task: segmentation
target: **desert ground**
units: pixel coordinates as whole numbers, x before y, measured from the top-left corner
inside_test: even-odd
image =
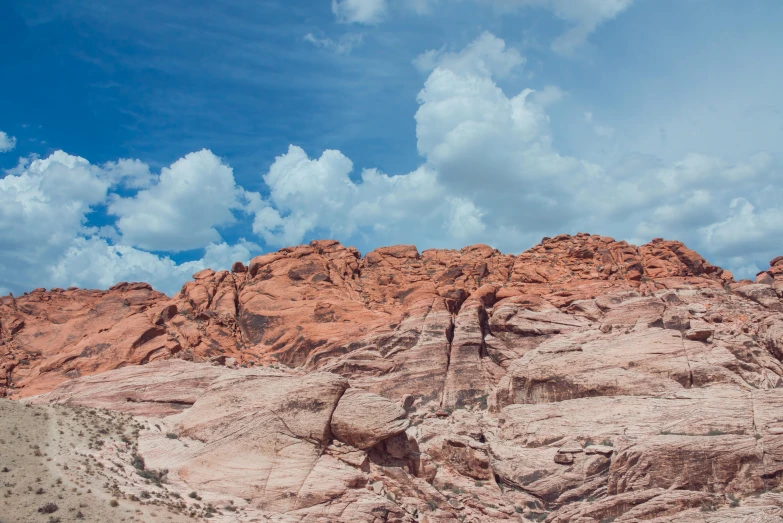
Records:
[[[139,431],[144,428],[143,423],[123,414],[97,409],[33,405],[0,399],[0,481],[2,485],[2,498],[0,502],[0,522],[7,523],[86,521],[91,522],[176,522],[200,520],[209,514],[219,515],[208,506],[167,485],[159,472],[143,469],[134,452]]]

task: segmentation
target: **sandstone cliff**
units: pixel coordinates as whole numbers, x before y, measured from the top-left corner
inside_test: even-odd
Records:
[[[107,291],[44,289],[0,300],[0,389],[12,399],[37,395],[32,401],[103,407],[161,419],[158,429],[141,433],[140,448],[146,460],[186,487],[243,500],[270,521],[470,521],[543,520],[555,522],[718,521],[780,521],[783,511],[783,300],[783,258],[777,258],[754,282],[735,282],[730,273],[710,264],[680,243],[660,240],[638,247],[593,234],[551,238],[515,257],[484,246],[418,252],[412,245],[381,248],[364,255],[333,241],[317,241],[235,264],[231,272],[201,271],[171,299],[142,284],[120,284]]]

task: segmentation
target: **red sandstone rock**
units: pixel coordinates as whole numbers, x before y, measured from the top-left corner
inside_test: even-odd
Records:
[[[236,358],[240,364],[273,362],[309,368],[325,367],[349,377],[376,377],[397,369],[392,380],[373,380],[373,391],[394,391],[396,396],[422,389],[417,380],[426,380],[445,405],[456,404],[461,396],[483,396],[502,373],[487,356],[510,358],[512,353],[481,349],[482,314],[500,330],[520,331],[520,320],[543,333],[565,327],[535,317],[537,304],[526,309],[525,302],[546,304],[555,309],[621,289],[667,288],[670,278],[690,277],[689,285],[721,286],[723,272],[677,242],[654,241],[638,248],[603,237],[582,234],[552,238],[515,257],[478,244],[458,251],[430,250],[419,253],[412,245],[380,248],[361,259],[357,251],[326,240],[253,258],[246,273],[237,263],[230,272],[201,271],[170,300],[142,284],[119,284],[107,292],[70,290],[50,294],[41,289],[18,298],[0,300],[0,332],[5,342],[6,386],[12,394],[32,394],[47,390],[65,379],[107,370],[113,363],[136,364],[174,356],[199,362],[217,355]],[[489,306],[514,317],[507,326],[483,312]],[[456,345],[443,338],[444,331],[456,337]],[[447,362],[451,370],[436,377]]]
[[[757,284],[772,285],[774,282],[774,275],[767,271],[763,271],[758,273],[755,279],[755,283]]]
[[[119,284],[108,291],[38,290],[21,297],[0,299],[0,382],[14,398],[52,391],[33,400],[99,406],[159,418],[160,430],[143,432],[140,450],[151,467],[170,469],[169,477],[190,489],[244,497],[274,521],[497,521],[546,518],[556,522],[641,521],[745,521],[750,513],[760,521],[782,517],[783,439],[783,304],[778,293],[783,279],[772,264],[772,285],[739,282],[679,243],[656,239],[640,248],[604,237],[583,234],[550,238],[518,256],[504,255],[486,245],[418,252],[414,246],[381,247],[363,257],[334,241],[319,241],[254,258],[245,271],[201,271],[171,299],[142,284]],[[179,433],[179,440],[164,437],[167,430]]]

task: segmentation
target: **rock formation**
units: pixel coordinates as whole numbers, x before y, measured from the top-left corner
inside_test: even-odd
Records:
[[[169,481],[215,496],[245,500],[269,521],[425,521],[678,522],[781,521],[783,508],[783,258],[777,258],[754,281],[739,281],[679,243],[657,239],[639,247],[592,234],[548,238],[519,256],[505,255],[485,245],[419,252],[412,245],[381,248],[364,255],[333,241],[316,241],[234,264],[231,272],[200,271],[171,299],[142,284],[120,284],[107,291],[39,289],[23,296],[0,298],[0,388],[9,397],[30,401],[101,407],[158,419],[155,429],[140,433],[139,451],[151,467],[169,470]]]

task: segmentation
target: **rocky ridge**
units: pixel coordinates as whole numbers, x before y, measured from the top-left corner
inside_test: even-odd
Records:
[[[658,240],[638,247],[597,235],[555,236],[515,257],[484,246],[418,252],[412,245],[381,248],[364,255],[333,241],[317,241],[255,258],[228,271],[201,271],[171,299],[142,284],[119,284],[108,291],[42,290],[0,300],[0,385],[9,397],[71,405],[96,406],[159,419],[158,429],[141,433],[140,452],[151,466],[168,469],[171,481],[229,499],[242,499],[270,521],[468,521],[543,520],[555,522],[779,521],[783,513],[783,391],[783,258],[777,258],[753,281],[738,281],[678,242]]]

